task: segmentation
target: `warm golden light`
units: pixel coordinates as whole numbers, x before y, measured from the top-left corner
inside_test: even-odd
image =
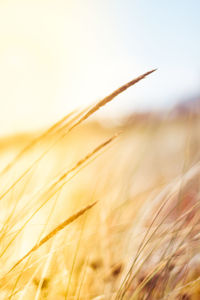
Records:
[[[63,0],[1,0],[0,5],[0,231],[0,300],[156,300],[199,299],[200,258],[199,254],[200,244],[200,188],[200,98],[196,92],[198,63],[196,57],[198,50],[197,33],[194,29],[199,22],[198,10],[199,2],[193,8],[192,1],[169,1]],[[183,100],[178,103],[178,97],[183,95]]]

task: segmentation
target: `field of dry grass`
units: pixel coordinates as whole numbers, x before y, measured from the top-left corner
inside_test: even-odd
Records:
[[[164,115],[160,118],[132,119],[117,128],[95,121],[87,120],[93,113],[126,89],[144,77],[143,76],[118,90],[95,105],[81,112],[74,112],[43,133],[24,135],[1,139],[0,144],[1,179],[0,202],[0,224],[1,228],[0,239],[0,299],[45,299],[54,300],[73,299],[77,300],[162,299],[200,299],[200,258],[199,254],[200,242],[199,230],[200,224],[199,204],[200,164],[200,119],[192,116],[172,118],[168,115]]]

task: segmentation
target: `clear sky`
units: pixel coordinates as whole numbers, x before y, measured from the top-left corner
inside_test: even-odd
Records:
[[[99,99],[132,78],[152,68],[158,68],[157,72],[128,91],[115,102],[107,107],[103,111],[115,114],[150,108],[155,109],[171,106],[179,100],[200,92],[200,16],[200,0],[170,0],[166,1],[152,0],[24,0],[0,0],[0,37],[1,41],[0,58],[0,134],[32,130],[42,127],[56,120],[77,106],[84,106]]]

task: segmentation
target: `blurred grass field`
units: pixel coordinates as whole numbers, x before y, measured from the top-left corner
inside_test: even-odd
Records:
[[[0,255],[0,299],[48,299],[52,300],[73,299],[109,299],[200,299],[199,279],[200,281],[199,230],[200,136],[200,117],[191,115],[172,117],[170,113],[155,116],[148,113],[144,118],[132,115],[117,126],[98,120],[83,120],[72,130],[68,130],[83,116],[84,112],[74,112],[56,126],[46,131],[2,138],[0,142],[1,187],[0,196],[0,220],[1,232]],[[73,215],[75,219],[60,230],[59,225]],[[85,208],[80,217],[74,214]],[[87,206],[95,202],[93,207]],[[50,231],[52,235],[48,238]]]

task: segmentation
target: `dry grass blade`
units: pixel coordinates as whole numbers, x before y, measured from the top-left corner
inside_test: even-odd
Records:
[[[142,282],[137,286],[132,295],[130,299],[131,300],[136,300],[138,297],[140,292],[144,287],[153,277],[154,276],[162,269],[163,269],[167,262],[167,260],[166,260],[159,262],[154,268]]]
[[[88,112],[84,115],[82,117],[78,122],[73,125],[69,130],[71,130],[77,126],[92,115],[94,113],[102,107],[111,101],[117,96],[122,93],[130,87],[134,85],[149,75],[157,70],[158,69],[154,69],[152,70],[147,72],[141,75],[127,83],[123,85],[119,88],[117,89],[109,95],[101,100],[96,104],[90,108]]]
[[[38,243],[27,253],[10,269],[8,273],[9,273],[17,266],[26,258],[32,253],[34,252],[49,240],[52,238],[59,232],[74,221],[82,215],[87,211],[93,207],[97,202],[95,202],[91,204],[80,210],[76,213],[70,217],[60,224],[55,228],[48,234]]]
[[[68,174],[73,172],[74,171],[79,167],[82,165],[98,152],[102,149],[108,145],[115,139],[119,136],[121,132],[119,132],[115,134],[110,138],[108,139],[104,142],[98,146],[91,152],[84,157],[84,158],[77,162],[77,164],[68,171],[61,175],[61,177],[57,180],[56,184],[57,183],[61,181],[66,178]]]

